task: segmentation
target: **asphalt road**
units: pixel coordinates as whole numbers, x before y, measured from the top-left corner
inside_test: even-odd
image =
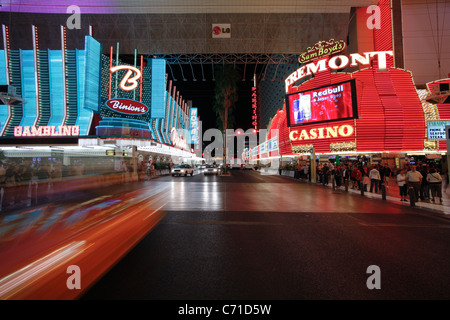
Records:
[[[253,171],[231,171],[231,176],[206,176],[199,174],[192,177],[162,177],[145,183],[171,187],[164,208],[167,212],[163,220],[117,264],[83,295],[80,299],[209,300],[332,300],[450,299],[450,221],[419,209],[323,187],[278,176],[265,176]],[[368,289],[368,284],[380,286]]]

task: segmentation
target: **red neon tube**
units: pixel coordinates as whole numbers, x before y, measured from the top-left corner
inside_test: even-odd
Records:
[[[108,99],[111,99],[111,85],[112,77],[111,70],[112,66],[113,52],[113,48],[111,45],[110,50],[110,62],[109,79],[109,90]]]
[[[141,70],[140,85],[140,102],[142,102],[142,94],[143,78],[143,55],[141,55],[140,72]]]

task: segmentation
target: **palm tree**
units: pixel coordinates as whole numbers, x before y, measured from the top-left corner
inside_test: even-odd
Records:
[[[237,88],[237,81],[241,78],[240,73],[233,65],[225,65],[222,67],[217,67],[215,72],[216,76],[215,93],[215,102],[213,106],[217,116],[217,122],[219,129],[226,134],[226,130],[229,124],[233,123],[234,120],[233,115],[233,111],[235,103],[238,99]],[[225,134],[224,143],[224,159],[225,171],[226,169],[226,152],[227,146]]]

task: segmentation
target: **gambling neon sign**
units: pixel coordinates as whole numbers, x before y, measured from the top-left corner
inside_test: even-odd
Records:
[[[38,127],[32,126],[15,126],[14,129],[14,137],[51,137],[74,136],[80,136],[80,130],[79,126],[42,126]]]

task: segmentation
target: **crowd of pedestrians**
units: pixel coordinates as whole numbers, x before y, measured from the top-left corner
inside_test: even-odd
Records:
[[[63,177],[83,174],[83,167],[80,162],[72,166],[65,166],[60,163],[34,162],[26,160],[22,161],[9,161],[0,162],[0,205],[1,209],[5,209],[23,206],[30,204],[30,200],[34,197],[39,199],[45,201],[46,197],[52,189],[54,183],[63,179]]]
[[[442,204],[442,196],[443,186],[448,187],[448,174],[441,175],[436,167],[432,165],[419,163],[418,165],[408,165],[397,174],[397,180],[400,191],[401,200],[406,202],[409,195],[414,196],[414,201],[427,201],[438,202],[437,197]],[[407,192],[411,189],[411,193]]]
[[[416,165],[406,164],[404,168],[399,169],[395,168],[391,168],[388,164],[380,164],[372,165],[358,162],[350,163],[342,163],[338,165],[330,162],[319,164],[317,168],[317,181],[324,185],[328,185],[334,179],[335,187],[347,186],[353,189],[361,190],[361,188],[366,192],[377,193],[381,192],[383,187],[388,188],[390,179],[394,180],[398,184],[401,201],[407,201],[414,194],[414,201],[429,201],[442,203],[442,196],[443,186],[448,186],[448,175],[439,173],[439,170],[433,165],[422,163]]]

